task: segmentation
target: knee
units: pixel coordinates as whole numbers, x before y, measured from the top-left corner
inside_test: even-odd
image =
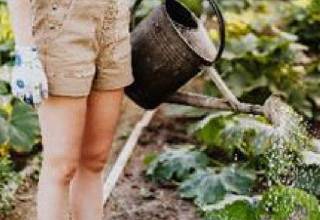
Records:
[[[52,157],[45,158],[43,162],[43,164],[45,171],[50,177],[51,180],[61,185],[69,185],[71,181],[75,175],[78,168],[79,162],[77,158],[70,157],[64,156],[50,156]]]
[[[91,172],[95,173],[99,173],[102,172],[107,162],[108,156],[108,151],[106,150],[101,150],[103,151],[88,152],[82,155],[80,162],[80,166]]]

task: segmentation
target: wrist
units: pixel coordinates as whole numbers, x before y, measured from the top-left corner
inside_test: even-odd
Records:
[[[32,61],[38,58],[38,51],[36,46],[32,45],[20,46],[22,45],[16,45],[15,48],[16,61],[16,65],[18,66],[26,62]]]
[[[37,51],[37,47],[34,45],[16,45],[15,48],[15,53],[17,54],[21,54],[36,53]]]

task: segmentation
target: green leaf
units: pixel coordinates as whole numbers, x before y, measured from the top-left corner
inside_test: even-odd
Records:
[[[213,204],[219,201],[223,200],[223,199],[227,193],[227,191],[224,186],[219,176],[215,174],[213,170],[199,170],[187,180],[180,185],[180,195],[184,198],[195,199],[195,203],[201,206],[207,205],[209,204]]]
[[[167,149],[164,153],[160,154],[156,159],[153,159],[148,168],[146,174],[149,177],[154,181],[161,182],[159,183],[165,182],[170,180],[174,180],[181,181],[187,178],[193,172],[198,169],[205,168],[209,163],[209,158],[202,152],[193,148],[195,147],[178,146],[180,147],[176,149],[172,148]]]
[[[234,118],[234,122],[228,124],[222,131],[221,135],[224,141],[225,145],[234,147],[241,150],[245,155],[249,157],[258,155],[264,152],[270,147],[271,143],[271,137],[273,134],[273,127],[263,121],[259,121],[258,117],[244,116],[238,116]]]
[[[255,178],[252,172],[250,172],[247,170],[242,169],[233,165],[228,167],[224,167],[220,174],[220,177],[227,191],[230,192],[238,194],[249,194],[251,190],[251,187]]]
[[[181,184],[179,190],[182,197],[190,199],[195,199],[195,203],[202,207],[207,205],[214,204],[224,199],[228,193],[245,194],[249,193],[256,177],[250,172],[237,167],[233,166],[223,168],[220,172],[212,169],[199,170],[188,179]]]
[[[13,108],[12,112],[7,119],[0,117],[0,137],[1,143],[8,141],[10,146],[17,152],[26,152],[30,151],[40,135],[40,131],[37,114],[29,105],[27,105],[16,99],[12,101]]]
[[[247,201],[238,201],[226,206],[224,209],[211,211],[205,213],[204,218],[206,220],[259,220],[257,212],[255,207]]]
[[[197,123],[194,127],[193,132],[195,133],[198,140],[209,146],[220,146],[223,144],[223,140],[221,138],[222,129],[226,126],[226,123],[228,123],[227,119],[232,117],[233,113],[229,112],[217,112],[212,114],[211,114],[204,119]]]

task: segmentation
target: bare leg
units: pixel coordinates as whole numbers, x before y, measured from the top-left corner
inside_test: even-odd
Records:
[[[75,177],[72,182],[71,198],[72,216],[74,220],[101,220],[103,216],[103,203],[102,190],[103,186],[102,179],[102,172],[107,160],[108,154],[110,149],[116,126],[118,121],[123,93],[122,88],[121,90],[107,91],[92,91],[88,99],[88,109],[86,119],[86,123],[79,167]]]
[[[37,204],[38,220],[61,220],[66,219],[66,208],[68,207],[67,200],[68,202],[67,196],[70,182],[74,175],[77,168],[80,155],[82,137],[85,123],[86,105],[86,98],[54,97],[50,97],[42,103],[39,109],[39,116],[42,135],[42,140],[44,147],[42,168],[38,187]]]

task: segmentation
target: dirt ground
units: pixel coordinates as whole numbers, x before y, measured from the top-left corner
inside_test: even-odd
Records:
[[[104,220],[123,220],[127,219],[134,220],[200,220],[194,207],[190,202],[179,199],[174,189],[167,187],[161,187],[149,182],[144,176],[143,173],[145,166],[143,162],[144,157],[150,153],[160,151],[168,144],[176,144],[191,141],[184,131],[185,127],[183,124],[164,117],[160,110],[155,116],[150,125],[145,130],[124,172],[105,207],[105,216]],[[141,118],[143,111],[126,99],[123,109],[123,112],[118,130],[113,146],[109,162],[105,172],[108,173],[118,154],[137,121]],[[3,220],[36,220],[35,204],[36,182],[29,180],[19,191],[17,196],[16,207],[10,216]]]
[[[200,219],[196,212],[195,208],[190,202],[179,199],[175,191],[172,187],[161,187],[147,181],[143,173],[145,166],[143,162],[145,156],[151,153],[158,152],[170,144],[180,144],[186,141],[193,142],[185,133],[185,128],[184,124],[164,117],[160,111],[156,115],[152,122],[145,130],[133,155],[124,172],[124,173],[105,208],[105,220],[187,220],[196,220]]]

